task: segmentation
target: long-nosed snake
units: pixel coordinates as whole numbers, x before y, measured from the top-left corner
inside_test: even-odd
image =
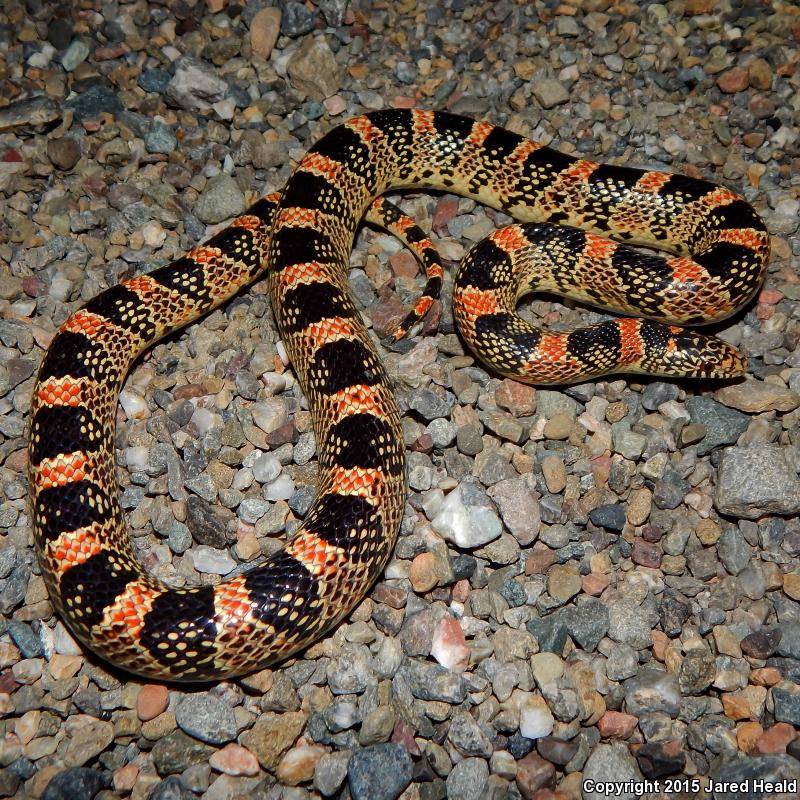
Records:
[[[674,323],[702,323],[727,316],[753,296],[761,281],[769,251],[766,228],[748,203],[727,188],[679,175],[598,164],[548,149],[504,129],[455,115],[421,110],[387,110],[355,118],[326,134],[302,160],[280,196],[266,196],[224,230],[174,263],[107,289],[71,316],[58,332],[44,357],[32,400],[29,457],[35,541],[51,598],[75,634],[100,656],[135,673],[167,680],[199,680],[241,674],[298,652],[346,616],[383,569],[398,534],[406,493],[403,436],[390,382],[347,286],[348,263],[355,232],[372,200],[388,190],[412,187],[447,190],[501,209],[526,224],[504,228],[473,249],[459,268],[453,306],[464,337],[497,371],[537,383],[562,383],[620,371],[711,377],[735,376],[745,369],[741,356],[722,341],[670,326]],[[319,460],[318,496],[297,534],[263,565],[213,586],[175,589],[148,577],[134,556],[117,496],[114,453],[114,422],[119,388],[133,360],[155,341],[222,303],[266,271],[279,331],[312,412]],[[537,287],[595,304],[666,321],[625,317],[563,334],[536,330],[513,313],[518,296]],[[422,255],[431,244],[388,206],[378,203],[372,212]],[[441,287],[441,269],[433,264],[424,295],[402,327],[403,331],[425,313]],[[644,254],[604,237],[672,252],[671,258]]]

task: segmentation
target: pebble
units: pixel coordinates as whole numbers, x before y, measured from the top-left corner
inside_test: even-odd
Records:
[[[54,166],[64,171],[68,171],[74,168],[80,159],[81,155],[81,150],[79,142],[73,136],[64,136],[48,140],[47,146],[47,154]]]
[[[250,42],[253,53],[263,60],[268,60],[275,46],[280,32],[282,15],[280,8],[266,7],[257,12],[250,24]]]
[[[353,800],[396,800],[411,781],[412,775],[412,762],[407,752],[400,744],[384,743],[365,748],[354,753],[347,766],[348,784]]]
[[[160,684],[147,684],[142,687],[137,696],[136,703],[136,709],[138,718],[144,722],[155,718],[166,710],[169,702],[169,693],[166,687]]]
[[[431,657],[447,669],[462,673],[468,666],[470,655],[470,650],[467,644],[462,627],[458,620],[450,616],[444,616],[438,623],[434,632],[430,650]]]
[[[583,781],[591,780],[597,783],[608,781],[612,775],[614,780],[623,783],[641,780],[642,775],[636,762],[626,746],[620,742],[608,744],[600,744],[590,753],[583,770]],[[639,795],[631,788],[623,788],[614,796],[626,800],[635,800]],[[583,800],[601,800],[607,796],[604,792],[596,791],[583,791]]]
[[[489,768],[485,759],[475,758],[465,758],[457,763],[450,771],[446,780],[446,790],[448,798],[457,798],[465,800],[481,800],[485,797],[489,779]]]
[[[447,540],[464,549],[474,549],[498,538],[502,532],[502,523],[490,506],[488,501],[480,490],[465,483],[462,483],[445,497],[439,511],[431,522],[432,527]]]
[[[555,721],[551,712],[544,699],[533,695],[521,706],[520,711],[519,731],[521,735],[529,739],[539,739],[552,733]]]
[[[224,575],[232,571],[236,566],[236,562],[232,559],[227,550],[221,550],[205,545],[201,545],[191,552],[195,569],[199,572],[203,572],[213,574]]]
[[[221,174],[209,180],[204,190],[195,204],[193,212],[202,222],[209,224],[218,223],[242,213],[245,208],[245,201],[244,196],[236,180],[229,175]]]
[[[723,453],[719,468],[714,504],[721,513],[751,519],[755,519],[765,514],[795,514],[800,512],[800,482],[794,466],[788,458],[788,451],[779,445],[759,442],[743,446],[727,448]]]
[[[552,788],[555,782],[555,769],[553,765],[544,759],[537,752],[533,751],[517,761],[516,785],[524,800],[533,800],[538,796],[538,792],[543,789]]]
[[[281,714],[268,712],[260,715],[257,719],[253,727],[241,734],[239,741],[241,745],[254,754],[263,768],[272,772],[276,769],[283,755],[296,741],[306,724],[306,716],[301,712],[289,712]]]
[[[108,774],[89,768],[80,767],[71,768],[58,772],[48,783],[41,796],[43,800],[90,800],[109,783]]]
[[[247,748],[232,742],[221,749],[214,752],[208,762],[213,768],[228,775],[258,775],[259,770],[258,759]]]
[[[325,749],[318,745],[305,745],[293,748],[286,753],[277,768],[276,776],[281,783],[288,786],[294,786],[311,781],[314,776],[316,764],[325,753]]]
[[[175,711],[176,721],[182,730],[194,737],[210,744],[223,744],[230,741],[236,736],[237,728],[235,716],[232,707],[222,699],[209,694],[193,694],[186,697],[176,706]]]

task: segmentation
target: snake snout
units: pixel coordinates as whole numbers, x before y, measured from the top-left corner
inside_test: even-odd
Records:
[[[745,374],[747,367],[747,360],[740,351],[731,345],[716,337],[684,330],[675,335],[672,343],[668,348],[667,356],[680,373],[690,377],[724,379],[739,377]]]

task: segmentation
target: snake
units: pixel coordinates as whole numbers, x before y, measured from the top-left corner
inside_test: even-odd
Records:
[[[367,210],[422,256],[431,256],[423,295],[397,329],[403,336],[427,313],[439,295],[444,276],[429,239],[381,196],[404,189],[442,191],[467,197],[509,215],[515,221],[473,247],[456,270],[452,310],[465,340],[494,371],[534,384],[567,384],[618,372],[694,378],[733,378],[745,372],[745,358],[728,343],[684,327],[724,319],[752,299],[762,280],[770,249],[765,225],[750,204],[729,188],[686,175],[599,163],[547,147],[504,128],[443,111],[392,108],[360,115],[331,129],[303,156],[280,192],[264,196],[220,232],[173,263],[129,278],[99,294],[70,316],[53,337],[39,369],[30,410],[29,464],[34,542],[54,608],[85,647],[117,667],[154,680],[186,682],[226,679],[258,670],[298,653],[338,625],[364,597],[391,556],[403,517],[407,487],[401,418],[388,374],[348,285],[350,255],[357,230]],[[118,498],[114,436],[118,397],[126,374],[140,353],[159,339],[212,310],[260,277],[265,277],[279,334],[311,412],[318,462],[317,497],[294,534],[267,560],[211,584],[173,587],[148,574],[135,555]],[[574,330],[557,331],[532,325],[517,314],[518,299],[532,291],[552,292],[626,315]]]

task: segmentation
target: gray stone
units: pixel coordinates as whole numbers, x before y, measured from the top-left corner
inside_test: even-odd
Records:
[[[735,443],[739,437],[747,428],[750,422],[750,417],[746,414],[727,407],[709,398],[701,396],[692,396],[687,401],[686,405],[692,423],[702,424],[706,430],[706,435],[696,446],[698,455],[704,455],[721,446]]]
[[[192,56],[183,56],[175,62],[175,71],[165,90],[166,97],[179,107],[196,111],[208,110],[211,103],[221,100],[228,89],[227,83],[219,77],[218,71],[205,62]]]
[[[651,645],[651,631],[658,622],[658,617],[627,597],[609,604],[609,623],[608,636],[615,641],[628,644],[635,649],[641,649]]]
[[[778,755],[752,756],[744,758],[728,758],[719,761],[709,775],[716,781],[737,785],[736,789],[715,791],[714,800],[779,800],[787,800],[791,797],[796,797],[796,792],[784,793],[767,793],[754,782],[758,780],[774,783],[784,781],[790,782],[800,780],[800,762],[785,753]]]
[[[448,732],[448,739],[457,750],[465,757],[478,756],[489,759],[493,751],[492,743],[469,712],[460,712],[455,714],[451,720]]]
[[[637,675],[624,682],[625,696],[625,707],[627,712],[635,716],[657,712],[663,712],[673,718],[677,717],[680,710],[681,695],[676,675],[644,667]]]
[[[177,138],[171,128],[162,123],[156,122],[148,133],[144,136],[145,148],[149,153],[157,153],[168,154],[174,151],[177,146]]]
[[[327,753],[322,756],[315,766],[313,785],[325,797],[333,796],[339,789],[347,776],[347,767],[351,754],[349,750]]]
[[[218,223],[242,213],[245,207],[245,199],[240,187],[234,178],[229,175],[222,173],[210,179],[194,206],[194,214],[203,222],[210,224]]]
[[[110,775],[93,769],[79,767],[64,770],[56,774],[49,782],[42,795],[42,800],[92,800],[99,791],[110,784]]]
[[[408,752],[400,744],[386,743],[368,747],[353,754],[347,766],[348,784],[353,800],[395,800],[411,782],[412,774],[412,763]]]
[[[610,619],[609,608],[607,604],[595,598],[589,598],[583,602],[560,609],[557,613],[558,620],[565,626],[571,638],[583,649],[590,652],[596,649],[600,641],[609,631]]]
[[[733,575],[737,575],[743,571],[750,561],[752,552],[738,527],[729,524],[723,531],[716,545],[719,558],[726,570]]]
[[[638,767],[635,760],[624,743],[620,742],[614,742],[610,744],[601,744],[596,746],[587,759],[583,772],[583,781],[606,782],[610,780],[623,782],[641,780],[643,776]],[[605,792],[589,791],[583,788],[582,793],[583,800],[605,800],[608,796]],[[641,795],[630,789],[615,793],[614,797],[618,800],[637,800]]]
[[[560,81],[550,78],[546,78],[533,82],[532,89],[535,98],[543,108],[548,109],[568,102],[569,98],[569,93],[566,88]]]
[[[467,693],[467,685],[463,676],[439,665],[425,662],[411,661],[398,668],[397,677],[402,676],[408,683],[414,697],[423,700],[438,700],[454,704],[459,704],[463,702]]]
[[[447,797],[460,800],[482,800],[486,797],[486,793],[489,777],[489,768],[485,760],[478,758],[466,758],[455,765],[447,776],[446,783]]]
[[[731,447],[724,451],[719,468],[714,502],[720,513],[754,520],[766,514],[800,514],[800,480],[797,476],[796,469],[789,456],[789,448],[776,444],[758,442],[739,447]]]
[[[780,721],[787,722],[796,727],[800,727],[800,687],[796,684],[786,682],[772,688],[772,696],[774,704],[774,708],[775,720]]]
[[[178,705],[175,710],[176,721],[179,727],[190,735],[204,742],[211,744],[223,744],[231,741],[236,737],[237,729],[236,721],[232,707],[222,699],[208,693],[187,695]]]

